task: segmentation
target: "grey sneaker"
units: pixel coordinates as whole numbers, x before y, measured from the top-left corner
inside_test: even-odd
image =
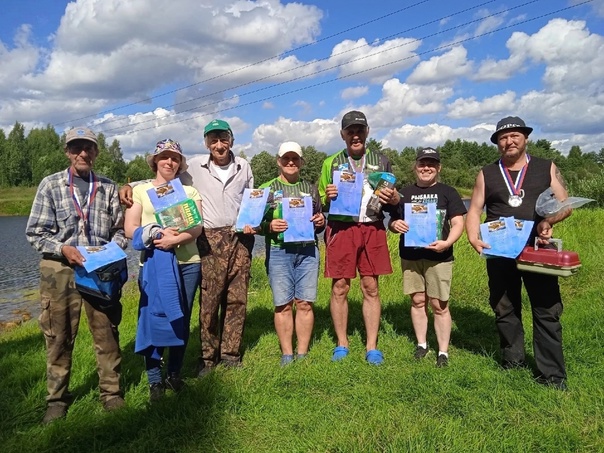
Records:
[[[285,354],[281,356],[280,362],[280,366],[284,367],[294,362],[294,356],[292,355],[285,355]]]
[[[416,348],[414,355],[414,358],[418,360],[424,358],[427,354],[428,353],[428,349],[427,347],[425,348],[418,345]]]
[[[437,357],[436,366],[440,368],[448,366],[448,358],[446,355],[442,354],[441,354]]]
[[[67,411],[67,405],[55,405],[57,404],[48,406],[44,417],[41,424],[48,424],[58,419],[66,417]]]

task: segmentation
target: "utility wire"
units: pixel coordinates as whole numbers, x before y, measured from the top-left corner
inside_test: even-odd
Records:
[[[523,4],[512,7],[508,9],[466,22],[413,40],[359,57],[346,62],[333,65],[319,70],[312,73],[299,76],[264,87],[259,88],[243,93],[236,95],[239,98],[271,89],[279,86],[288,84],[327,72],[370,58],[374,57],[423,40],[429,38],[452,31],[483,20],[490,17],[505,14],[511,11],[541,0],[533,0]],[[199,105],[164,116],[163,118],[180,115],[189,112],[207,108],[225,101],[220,100],[200,105]],[[259,81],[296,70],[306,66],[330,59],[333,55],[326,58],[308,63],[265,77],[253,82],[248,82],[239,86],[244,86]],[[110,132],[129,127],[143,124],[157,120],[157,118],[149,119],[122,126],[117,126],[113,128],[104,129],[104,132]],[[206,95],[195,99],[180,103],[181,104],[208,97],[229,90],[221,90],[221,91]],[[122,121],[122,118],[113,118],[102,123],[103,126],[116,122]],[[348,52],[357,48],[369,46],[363,45],[337,54],[338,55]],[[386,39],[407,32],[407,30],[385,38]],[[464,10],[454,14],[457,15],[468,10]],[[420,54],[415,54],[408,58],[413,58]],[[444,18],[441,18],[431,22],[441,21]],[[393,63],[401,62],[406,60],[398,60]],[[430,50],[426,52],[432,52],[435,50]],[[445,16],[448,18],[453,16]]]
[[[174,107],[210,97],[270,79],[304,68],[359,49],[372,46],[368,43],[359,45],[343,51],[333,54],[328,57],[322,59],[310,61],[297,66],[250,81],[241,84],[236,86],[226,88],[184,101],[171,104],[172,109]],[[388,36],[379,38],[380,41],[385,41],[409,32],[453,17],[481,7],[496,0],[490,0],[449,15],[418,25]],[[268,89],[305,78],[309,78],[313,76],[338,67],[342,65],[348,64],[400,47],[396,46],[383,51],[374,53],[330,68],[318,71],[281,82],[259,89],[239,95],[239,97]],[[482,17],[463,24],[440,31],[436,33],[419,38],[403,44],[408,45],[412,43],[468,25],[472,23],[481,21],[486,18],[505,13],[515,9],[523,7],[542,0],[532,0],[527,2],[497,13]],[[170,115],[170,116],[188,112],[206,106],[206,104],[188,109]],[[103,122],[104,125],[116,122],[121,121],[121,118],[112,118]],[[217,101],[207,105],[213,105],[223,101]],[[159,108],[169,108],[164,105]]]
[[[294,48],[277,55],[263,59],[253,63],[248,64],[216,76],[172,90],[149,97],[142,100],[119,106],[96,113],[56,124],[57,126],[105,114],[150,101],[157,98],[172,94],[209,82],[225,77],[275,59],[283,57],[310,46],[312,46],[343,34],[400,13],[432,0],[422,0],[415,3],[354,26],[327,36],[315,41]],[[491,3],[496,0],[491,0],[484,3]]]
[[[337,78],[324,81],[257,100],[235,106],[217,110],[212,113],[218,113],[256,104],[313,88],[335,82],[336,81],[372,71],[378,68],[384,67],[414,58],[417,56],[435,52],[441,50],[448,49],[460,44],[474,40],[478,38],[519,26],[557,13],[572,9],[592,2],[594,0],[585,0],[585,1],[563,8],[536,16],[532,18],[517,22],[513,24],[495,29],[475,36],[463,39],[400,59],[370,68],[359,71]],[[170,122],[157,126],[153,126],[136,130],[132,132],[140,132],[196,119],[208,115],[204,113],[187,118]],[[131,132],[109,135],[108,137],[115,137],[121,135],[126,135]],[[156,117],[153,121],[157,121]]]

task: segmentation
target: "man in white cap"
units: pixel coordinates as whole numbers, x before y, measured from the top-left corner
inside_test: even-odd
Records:
[[[83,266],[84,258],[75,246],[100,246],[114,240],[123,249],[128,245],[123,230],[123,213],[119,203],[117,187],[114,182],[92,172],[92,167],[99,153],[96,136],[89,128],[80,127],[69,130],[66,135],[65,153],[70,162],[70,168],[43,178],[38,188],[26,228],[26,236],[31,245],[43,255],[40,265],[40,293],[42,310],[38,321],[46,341],[47,355],[47,410],[42,423],[48,423],[65,416],[72,398],[68,390],[71,372],[73,348],[78,329],[82,304],[84,306],[93,340],[102,402],[105,410],[114,410],[124,405],[119,381],[120,377],[121,354],[119,344],[118,326],[121,320],[121,305],[119,301],[107,307],[101,307],[93,300],[82,296],[74,284],[74,266]]]
[[[490,141],[497,145],[501,156],[499,160],[482,168],[477,177],[466,221],[466,229],[469,241],[478,253],[490,246],[481,240],[479,229],[481,214],[486,206],[486,222],[511,216],[517,219],[532,220],[536,223],[529,239],[531,245],[537,237],[539,242],[547,242],[552,236],[552,226],[570,215],[570,210],[563,211],[550,218],[542,218],[535,213],[536,200],[542,192],[550,187],[558,200],[562,201],[568,197],[566,186],[558,169],[553,162],[527,154],[528,135],[533,131],[520,117],[506,117],[499,121]],[[514,259],[496,257],[486,260],[487,272],[489,278],[490,304],[495,314],[495,319],[500,338],[501,364],[505,370],[525,366],[524,335],[521,313],[522,306],[521,289],[523,282],[528,294],[533,313],[533,343],[537,382],[562,390],[566,390],[566,373],[562,345],[562,330],[560,319],[563,307],[557,277],[518,270]]]

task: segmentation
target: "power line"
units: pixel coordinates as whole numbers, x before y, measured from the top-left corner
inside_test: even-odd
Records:
[[[56,124],[56,126],[74,122],[98,116],[150,101],[154,99],[188,89],[204,83],[210,82],[261,64],[272,60],[280,58],[297,51],[351,31],[400,13],[432,0],[422,0],[415,3],[354,26],[327,36],[311,43],[307,43],[274,56],[263,59],[253,63],[248,64],[216,76],[175,89],[146,98],[142,100],[119,106],[96,113],[71,120],[66,121]],[[491,0],[484,3],[491,3],[496,0]]]
[[[264,77],[246,82],[239,85],[223,89],[181,102],[171,104],[172,108],[198,100],[207,98],[246,86],[251,85],[313,65],[319,62],[357,50],[366,47],[370,47],[370,44],[362,44],[334,54],[322,59],[311,61],[277,73],[273,73]],[[487,4],[491,3],[496,0],[489,0],[482,3],[451,14],[407,29],[391,35],[379,38],[382,42],[409,32],[456,16],[481,7]],[[478,21],[522,7],[542,0],[532,0],[507,10],[477,19],[421,38],[409,42],[408,44],[456,29]],[[241,96],[250,94],[304,78],[310,77],[326,71],[322,70],[316,72],[275,84],[240,95]],[[207,106],[203,105],[188,109],[169,115],[170,116],[183,113]],[[120,121],[120,118],[107,119],[103,124],[109,124]],[[365,58],[379,54],[379,52],[366,56]],[[207,105],[213,105],[223,101],[218,101]],[[344,64],[349,64],[359,60],[357,59]],[[390,50],[397,48],[397,46],[389,49]],[[163,108],[169,108],[166,106],[160,106]]]
[[[341,77],[324,81],[264,98],[235,106],[217,110],[212,113],[217,113],[231,110],[256,104],[313,88],[335,82],[336,81],[372,71],[378,68],[384,67],[414,58],[417,56],[435,52],[441,50],[448,49],[460,44],[474,40],[490,34],[512,28],[561,12],[575,8],[592,2],[594,0],[585,0],[585,1],[563,8],[536,16],[532,18],[517,22],[513,24],[502,27],[471,37],[463,39],[422,52],[415,55],[403,58],[349,74]],[[195,116],[163,124],[159,126],[155,126],[139,129],[132,132],[140,132],[196,119],[207,115],[201,114]],[[124,134],[115,134],[107,137],[113,137]],[[144,124],[144,122],[137,124]]]
[[[264,87],[258,88],[238,95],[238,97],[242,97],[268,90],[279,86],[284,85],[308,78],[346,66],[405,46],[464,27],[473,23],[482,21],[487,18],[507,13],[511,11],[541,0],[531,0],[531,1],[515,6],[499,12],[463,23],[395,46],[360,57],[316,71],[310,74],[303,75]],[[329,57],[305,64],[250,82],[240,85],[240,87],[248,85],[272,77],[293,71],[315,63],[327,60],[335,55]],[[210,107],[224,101],[222,100],[217,101],[195,106],[176,113],[172,113],[164,117],[176,116],[189,112]],[[143,124],[157,120],[157,118],[152,118],[124,126],[119,126],[112,128],[104,129],[104,132],[112,132],[121,129]],[[476,6],[430,22],[428,24],[446,19],[484,5],[484,3]],[[205,98],[229,90],[223,90],[218,92],[206,95],[186,102]],[[340,55],[359,48],[369,46],[363,45],[335,54]],[[122,120],[120,118],[106,120],[103,125],[109,124]],[[406,30],[381,39],[388,39],[410,31]],[[420,25],[412,28],[413,29],[421,27]]]

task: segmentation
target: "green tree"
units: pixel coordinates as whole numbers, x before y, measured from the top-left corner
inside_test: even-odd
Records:
[[[254,183],[257,188],[262,184],[263,184],[278,176],[279,172],[276,162],[276,157],[271,155],[267,151],[263,151],[253,156],[250,163],[254,177]]]
[[[135,158],[128,162],[125,174],[125,182],[130,182],[143,180],[150,179],[155,177],[155,175],[148,165],[144,156],[137,155]]]
[[[366,147],[372,151],[373,152],[382,152],[383,147],[382,142],[370,137],[366,143]]]
[[[32,181],[30,159],[30,154],[26,144],[24,126],[17,121],[8,136],[5,145],[5,159],[2,163],[6,172],[8,185],[11,186],[25,186],[32,185]]]
[[[125,175],[127,166],[124,160],[120,144],[118,140],[114,139],[107,149],[107,153],[110,157],[112,166],[110,178],[117,182],[125,182]]]
[[[32,158],[30,160],[33,185],[38,185],[43,178],[47,176],[65,169],[69,166],[69,161],[65,154],[64,149],[61,145],[61,141],[59,136],[50,124],[43,129],[39,129],[35,128],[30,131],[26,139],[26,145]]]
[[[6,146],[7,148],[6,141],[6,136],[3,130],[0,128],[0,187],[9,187],[8,179],[8,175],[6,171],[6,163],[7,155]]]
[[[301,171],[301,178],[311,183],[318,183],[320,176],[322,165],[327,156],[324,152],[317,151],[314,146],[302,146],[304,162]]]

